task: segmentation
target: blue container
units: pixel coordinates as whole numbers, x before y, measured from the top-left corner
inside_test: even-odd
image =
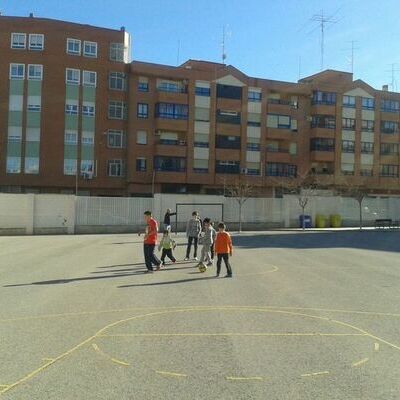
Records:
[[[312,228],[312,220],[310,215],[300,215],[299,220],[299,227],[302,228],[303,228],[303,216],[304,218],[304,227],[307,228]]]

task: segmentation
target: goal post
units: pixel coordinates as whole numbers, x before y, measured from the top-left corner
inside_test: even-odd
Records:
[[[219,222],[224,220],[224,203],[176,203],[175,211],[176,213],[175,226],[175,230],[176,234],[179,230],[185,230],[187,221],[192,217],[192,211],[198,211],[200,215],[201,220],[208,217],[214,222]]]

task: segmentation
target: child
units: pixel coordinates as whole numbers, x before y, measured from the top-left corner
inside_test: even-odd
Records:
[[[215,253],[217,256],[217,272],[216,277],[219,277],[221,266],[222,259],[223,259],[227,270],[227,274],[225,277],[232,278],[232,270],[229,262],[229,258],[232,254],[233,247],[231,238],[228,232],[225,231],[226,227],[224,223],[218,223],[218,232],[216,237],[215,246]]]
[[[213,244],[214,240],[215,232],[214,228],[212,226],[210,218],[205,218],[203,221],[203,231],[200,238],[202,245],[203,245],[201,253],[200,262],[199,264],[203,264],[207,263],[207,267],[212,265],[211,252],[211,248]]]
[[[175,241],[170,237],[170,232],[167,228],[167,230],[164,230],[163,236],[158,247],[159,252],[162,248],[161,262],[164,267],[165,265],[165,257],[168,256],[168,257],[171,261],[175,263],[176,261],[175,257],[173,255],[172,250],[175,249],[176,245]]]
[[[213,242],[211,246],[210,252],[211,256],[211,263],[213,263],[214,259],[215,252],[214,251],[215,242],[217,233],[215,229],[214,230],[214,225],[212,221],[211,220],[210,224],[212,228],[212,236]]]

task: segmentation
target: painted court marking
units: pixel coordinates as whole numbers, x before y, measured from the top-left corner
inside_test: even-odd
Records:
[[[352,329],[361,334],[360,336],[367,336],[375,341],[400,351],[399,346],[370,333],[362,329],[348,323],[326,317],[319,316],[303,313],[305,312],[288,311],[288,308],[284,308],[278,309],[278,307],[271,308],[255,307],[236,307],[232,306],[222,307],[211,307],[172,308],[138,315],[116,321],[105,326],[94,334],[70,349],[26,375],[10,385],[1,386],[0,395],[7,392],[24,383],[41,373],[47,368],[64,359],[105,333],[109,329],[130,321],[163,315],[190,312],[213,311],[247,311],[273,313],[287,315],[300,316],[304,317],[336,324]],[[305,375],[312,376],[324,374],[328,374],[329,370]]]
[[[113,357],[110,356],[99,348],[99,347],[96,343],[92,343],[92,345],[93,349],[104,357],[108,359],[114,363],[125,366],[130,366],[130,364],[124,361],[122,361]]]
[[[328,371],[322,371],[320,372],[310,373],[306,374],[302,374],[301,377],[311,377],[323,375],[327,375],[331,373]]]
[[[369,358],[365,358],[361,360],[352,364],[352,367],[357,367],[363,364],[364,364],[369,361]]]

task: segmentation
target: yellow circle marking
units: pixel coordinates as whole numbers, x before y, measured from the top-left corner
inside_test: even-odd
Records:
[[[0,395],[9,391],[27,381],[42,372],[50,366],[62,360],[103,334],[106,330],[119,325],[125,322],[148,317],[176,313],[180,313],[198,311],[208,311],[212,310],[217,311],[232,311],[243,310],[276,313],[288,315],[302,316],[310,318],[334,323],[348,327],[371,338],[378,342],[385,344],[392,348],[400,351],[400,347],[394,344],[355,326],[348,323],[337,320],[324,317],[291,311],[274,309],[270,309],[257,307],[237,307],[233,306],[227,307],[209,307],[176,308],[172,309],[174,310],[153,312],[135,316],[124,319],[108,324],[94,334],[62,354],[38,368],[11,384],[0,390]]]

